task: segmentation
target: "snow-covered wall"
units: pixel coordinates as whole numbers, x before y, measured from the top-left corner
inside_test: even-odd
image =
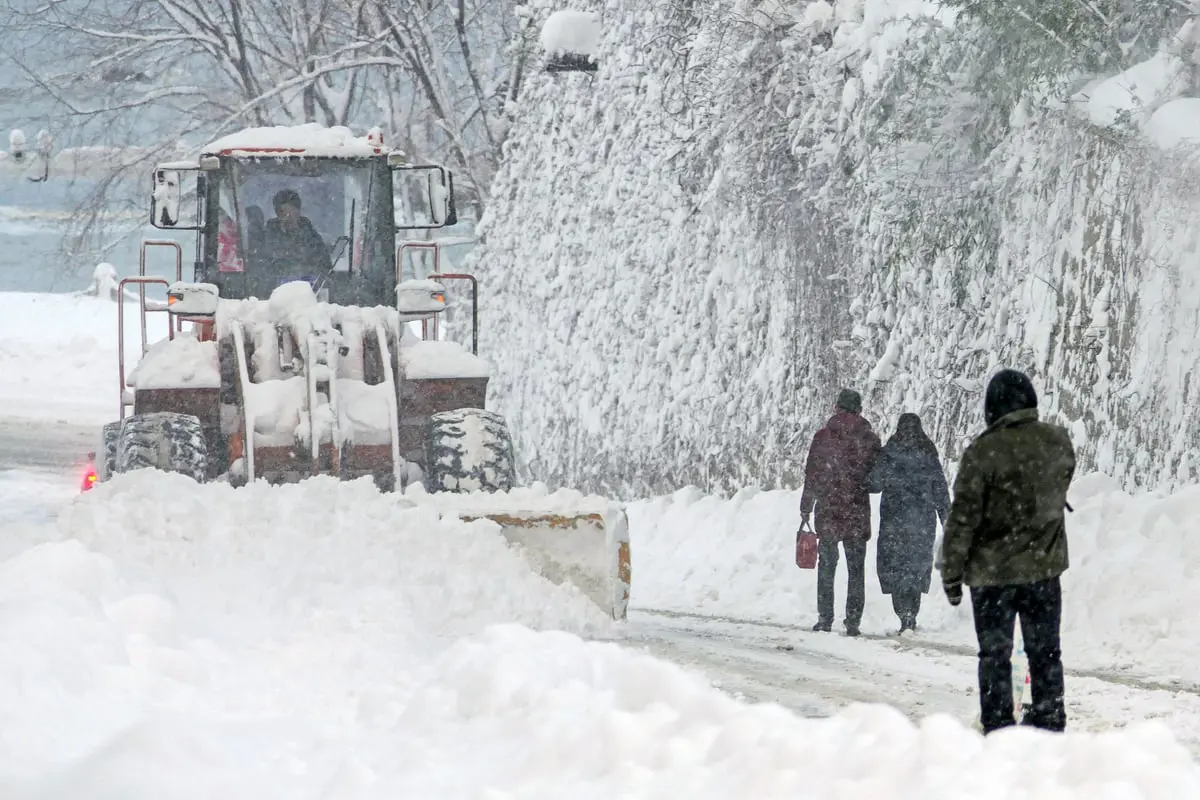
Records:
[[[836,3],[720,0],[701,9],[673,0],[580,1],[563,5],[599,14],[599,72],[539,74],[529,79],[471,265],[482,280],[484,354],[496,363],[491,400],[513,424],[519,457],[529,478],[629,494],[691,485],[724,491],[742,484],[795,486],[811,432],[824,420],[840,384],[862,390],[868,418],[887,434],[902,411],[918,411],[952,462],[982,423],[982,390],[992,370],[1011,365],[1033,374],[1047,415],[1070,426],[1083,462],[1134,485],[1173,485],[1195,478],[1199,390],[1194,379],[1200,303],[1195,246],[1200,210],[1195,169],[1174,146],[1199,116],[1177,95],[1188,92],[1188,57],[1163,52],[1132,76],[1080,83],[1075,95],[1029,93],[1001,119],[962,83],[963,39],[933,5],[922,0],[840,0]]]

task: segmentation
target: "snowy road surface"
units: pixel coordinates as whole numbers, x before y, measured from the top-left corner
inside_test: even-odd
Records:
[[[936,713],[948,713],[968,723],[977,712],[976,658],[969,647],[952,648],[917,636],[901,638],[882,636],[850,640],[837,634],[819,634],[791,626],[640,609],[632,610],[623,642],[706,674],[716,686],[750,702],[776,702],[804,716],[832,716],[850,703],[888,703],[915,720]],[[1149,718],[1165,722],[1194,754],[1200,755],[1200,687],[1184,682],[1174,685],[1134,677],[1122,671],[1074,670],[1066,653],[1068,709],[1072,730],[1102,731]]]
[[[100,426],[90,425],[77,425],[63,422],[7,417],[0,417],[0,470],[41,470],[60,475],[83,464],[88,453],[95,449]]]

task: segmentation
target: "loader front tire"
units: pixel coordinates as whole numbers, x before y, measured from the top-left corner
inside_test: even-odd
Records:
[[[432,415],[426,433],[426,457],[425,480],[427,490],[431,492],[485,492],[508,491],[515,485],[515,466],[511,436],[505,419],[497,413],[475,408],[464,408]]]
[[[208,471],[208,452],[204,429],[196,416],[169,412],[155,412],[135,415],[126,419],[120,429],[115,456],[115,472],[123,473],[148,468],[184,474],[199,482],[204,482]]]
[[[119,438],[123,424],[120,420],[103,425],[101,432],[101,446],[97,454],[97,461],[96,466],[97,480],[104,481],[111,477],[116,471],[116,458]]]

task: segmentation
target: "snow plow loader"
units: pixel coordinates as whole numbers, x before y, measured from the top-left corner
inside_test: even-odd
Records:
[[[505,418],[485,406],[491,365],[478,355],[478,281],[471,275],[437,271],[438,240],[398,241],[398,231],[441,229],[456,223],[451,174],[441,166],[416,165],[385,145],[377,130],[358,138],[345,128],[307,126],[247,129],[204,147],[196,161],[160,164],[152,171],[151,218],[157,229],[194,232],[194,280],[183,281],[183,244],[172,238],[143,240],[138,275],[120,280],[120,290],[138,296],[141,359],[127,371],[125,302],[118,302],[119,417],[103,427],[84,490],[121,473],[150,468],[184,474],[199,482],[226,481],[234,485],[295,483],[316,475],[373,480],[381,491],[404,491],[406,499],[433,505],[441,514],[492,521],[535,570],[553,582],[573,584],[616,620],[625,619],[630,585],[630,553],[626,514],[620,503],[563,490],[552,494],[517,485],[512,442]],[[439,336],[438,320],[447,307],[447,284],[470,287],[471,348]],[[434,269],[423,277],[401,280],[405,251],[433,255]],[[174,279],[147,274],[147,254],[158,250],[174,257]],[[151,343],[146,318],[154,313],[166,319],[166,337]],[[164,287],[166,302],[148,301],[146,288]]]

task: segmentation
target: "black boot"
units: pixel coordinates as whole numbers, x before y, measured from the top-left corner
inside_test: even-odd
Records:
[[[832,623],[828,621],[819,621],[812,626],[811,630],[815,632],[831,632]]]

